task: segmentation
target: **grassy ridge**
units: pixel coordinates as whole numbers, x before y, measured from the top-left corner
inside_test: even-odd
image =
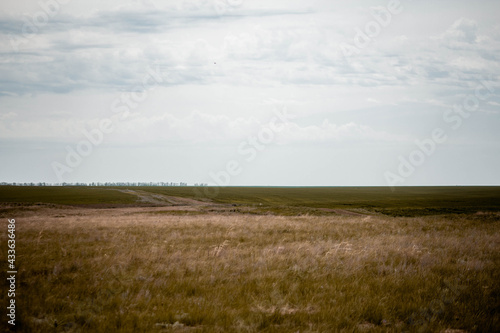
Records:
[[[219,203],[252,206],[258,206],[261,212],[285,213],[294,215],[300,213],[310,213],[310,208],[349,209],[362,209],[394,216],[406,216],[429,215],[448,213],[474,213],[478,211],[500,211],[500,187],[397,187],[392,189],[388,187],[204,187],[200,188],[190,187],[130,187],[131,190],[203,200]],[[135,204],[138,197],[118,191],[127,187],[28,187],[0,186],[0,202],[19,202],[26,203],[41,202],[72,205],[118,204]]]

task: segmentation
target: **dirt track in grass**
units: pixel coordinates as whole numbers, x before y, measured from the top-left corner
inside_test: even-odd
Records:
[[[123,193],[130,194],[136,196],[139,203],[147,203],[156,205],[161,206],[201,206],[214,205],[213,203],[209,203],[189,198],[178,197],[174,196],[170,196],[138,190],[133,190],[127,189],[125,190],[117,190]]]

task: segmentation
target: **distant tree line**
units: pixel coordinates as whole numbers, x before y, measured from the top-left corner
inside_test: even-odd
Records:
[[[52,183],[40,182],[36,183],[32,182],[27,183],[15,182],[10,183],[6,182],[0,182],[0,187],[1,185],[22,186],[126,186],[130,187],[137,186],[188,186],[188,184],[184,182],[129,182],[100,182],[82,183],[78,182],[74,183],[65,183],[67,182],[59,183]],[[195,183],[194,186],[208,186],[208,184],[202,183]]]

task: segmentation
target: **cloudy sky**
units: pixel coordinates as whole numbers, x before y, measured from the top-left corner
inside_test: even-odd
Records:
[[[77,0],[2,0],[0,11],[0,182],[168,181],[220,185],[308,185],[315,186],[500,184],[500,41],[500,2],[495,0],[467,1],[452,0],[434,1],[387,0],[383,1],[239,0],[121,0],[117,1]]]

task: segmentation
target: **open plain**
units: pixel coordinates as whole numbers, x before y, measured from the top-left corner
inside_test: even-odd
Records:
[[[217,196],[204,198],[199,196],[206,189],[180,188],[0,187],[1,245],[1,267],[7,267],[7,220],[16,219],[17,311],[17,331],[32,332],[322,332],[498,332],[500,328],[500,192],[498,188],[401,188],[394,192],[381,188],[220,188]],[[2,308],[6,307],[7,293],[1,292]]]

